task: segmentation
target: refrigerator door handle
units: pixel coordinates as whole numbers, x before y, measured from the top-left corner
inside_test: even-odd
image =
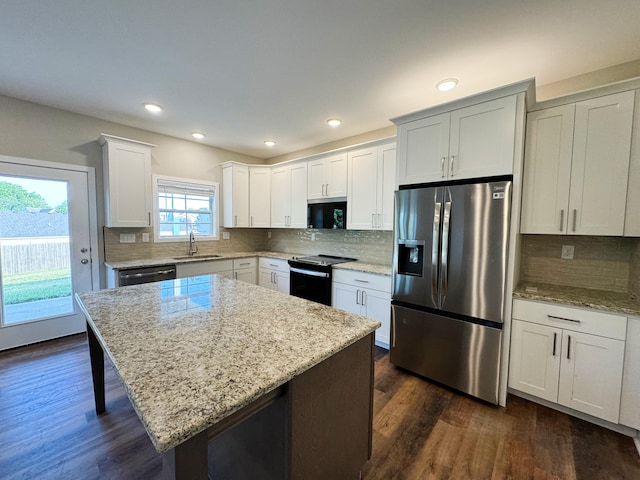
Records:
[[[449,242],[449,233],[451,210],[451,202],[449,201],[445,203],[443,223],[442,242],[441,258],[442,278],[441,302],[443,302],[448,290],[448,264]]]
[[[396,319],[395,308],[391,307],[391,338],[392,336],[391,343],[391,347],[395,349],[396,343],[396,327],[395,322],[396,324]]]
[[[431,267],[431,279],[432,289],[431,293],[434,304],[438,305],[437,299],[438,291],[438,260],[439,240],[440,224],[441,210],[442,204],[440,202],[435,203],[433,223],[432,244]]]

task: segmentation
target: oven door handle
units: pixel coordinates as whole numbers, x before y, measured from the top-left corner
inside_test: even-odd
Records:
[[[315,271],[302,269],[294,267],[290,267],[290,272],[297,273],[310,276],[325,278],[330,278],[330,273]]]

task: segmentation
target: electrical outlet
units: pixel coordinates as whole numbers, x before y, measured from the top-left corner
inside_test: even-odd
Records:
[[[561,258],[564,259],[573,259],[574,257],[574,246],[570,245],[563,245],[562,248]]]
[[[271,236],[271,231],[268,231],[267,234],[267,238],[269,239],[273,238]]]
[[[225,240],[226,240],[230,239],[230,232],[225,231],[225,232],[222,233],[222,239]]]
[[[146,233],[142,233],[142,242],[148,242],[150,241],[149,234],[148,232],[144,232]]]
[[[314,232],[312,233],[311,234],[311,241],[315,241],[316,239],[316,233]]]
[[[135,234],[120,234],[120,243],[136,243]]]

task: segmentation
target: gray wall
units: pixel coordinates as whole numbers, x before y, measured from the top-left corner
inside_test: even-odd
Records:
[[[97,141],[100,134],[106,133],[158,145],[152,151],[152,172],[182,177],[190,177],[219,182],[223,181],[220,162],[231,161],[263,165],[263,160],[201,144],[97,119],[0,95],[0,155],[17,157],[93,167],[96,171],[96,181],[100,252],[101,262],[103,249],[102,226],[104,222],[102,159],[101,148]]]

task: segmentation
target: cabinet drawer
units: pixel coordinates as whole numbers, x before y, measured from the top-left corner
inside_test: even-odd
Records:
[[[619,315],[596,311],[579,309],[561,305],[539,302],[518,299],[514,299],[512,315],[513,318],[558,328],[580,332],[621,340],[625,340],[626,334],[627,317]]]
[[[387,293],[391,293],[391,276],[379,275],[360,272],[336,268],[334,269],[332,274],[334,282],[350,284],[356,286],[377,290]]]
[[[281,271],[288,272],[289,270],[289,266],[287,260],[270,258],[259,258],[259,264],[260,268],[264,268],[277,271]]]
[[[256,267],[257,263],[257,258],[255,257],[248,257],[250,258],[245,258],[233,259],[233,269],[236,270],[246,268],[251,268]]]

